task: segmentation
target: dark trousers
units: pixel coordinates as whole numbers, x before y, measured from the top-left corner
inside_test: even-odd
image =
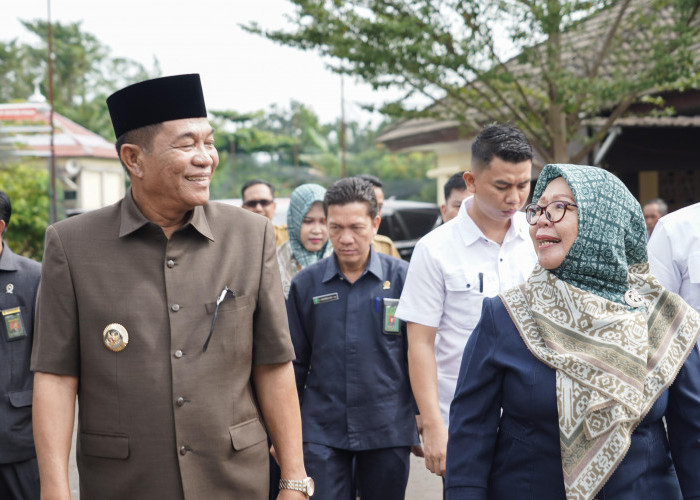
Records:
[[[40,491],[38,467],[36,457],[25,461],[6,464],[0,464],[0,499],[7,500],[38,500],[40,497]]]
[[[362,500],[404,500],[410,465],[410,447],[387,448],[361,451],[342,450],[312,443],[304,443],[304,457],[307,474],[314,479],[316,489],[313,500],[354,500],[355,486],[361,492]],[[353,471],[353,458],[356,466]]]
[[[269,458],[270,462],[270,485],[269,500],[276,500],[279,493],[279,483],[281,476],[281,472],[280,468],[271,454]],[[297,479],[296,477],[291,479]]]

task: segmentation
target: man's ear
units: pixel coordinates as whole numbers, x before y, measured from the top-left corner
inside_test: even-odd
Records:
[[[0,220],[0,241],[1,239],[6,227],[6,224],[4,220]]]
[[[133,177],[139,178],[143,177],[143,170],[141,158],[143,153],[142,147],[134,144],[126,143],[121,145],[120,156],[122,162],[128,170],[130,177],[135,178]]]
[[[374,218],[372,221],[373,233],[376,235],[381,222],[381,217],[378,215],[374,217]]]
[[[475,176],[473,172],[471,171],[467,171],[463,174],[463,178],[468,189],[470,193],[474,193],[475,191],[474,186],[475,188]]]

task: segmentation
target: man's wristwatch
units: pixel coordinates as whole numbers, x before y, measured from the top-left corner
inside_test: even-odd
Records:
[[[303,492],[307,497],[311,497],[314,493],[314,482],[311,477],[307,477],[301,480],[280,479],[279,485],[279,489],[288,489]]]

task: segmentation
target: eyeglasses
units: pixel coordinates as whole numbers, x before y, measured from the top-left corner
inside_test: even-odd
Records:
[[[259,205],[263,208],[267,207],[273,203],[273,200],[265,199],[261,199],[257,200],[249,200],[243,203],[243,207],[248,208],[253,208]]]
[[[531,203],[525,207],[525,213],[527,222],[531,225],[536,225],[543,211],[548,221],[556,223],[562,220],[565,215],[568,207],[577,207],[576,204],[564,201],[553,201],[544,207],[540,206],[535,203]]]

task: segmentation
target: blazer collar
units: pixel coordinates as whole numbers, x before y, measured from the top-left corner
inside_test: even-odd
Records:
[[[136,204],[133,198],[132,190],[130,188],[122,201],[121,212],[121,220],[119,236],[120,238],[128,235],[132,233],[151,222],[142,213]],[[198,206],[188,213],[188,219],[182,227],[178,231],[190,225],[200,234],[213,242],[214,238],[209,224],[203,206]]]

